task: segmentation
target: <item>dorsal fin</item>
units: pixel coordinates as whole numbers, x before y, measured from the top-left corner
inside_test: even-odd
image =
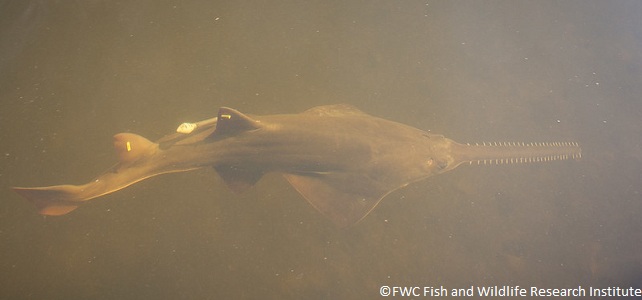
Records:
[[[130,163],[148,155],[152,154],[157,150],[158,145],[139,135],[131,133],[120,133],[115,135],[114,136],[114,147],[120,163]]]
[[[305,114],[309,114],[317,116],[348,116],[363,115],[367,116],[368,115],[357,108],[351,105],[347,104],[334,104],[332,105],[326,105],[314,107],[307,110],[302,113]]]
[[[236,110],[226,107],[220,107],[218,114],[218,120],[216,125],[216,129],[213,135],[217,136],[221,135],[225,136],[234,135],[242,132],[254,130],[260,128],[259,122],[251,118]]]

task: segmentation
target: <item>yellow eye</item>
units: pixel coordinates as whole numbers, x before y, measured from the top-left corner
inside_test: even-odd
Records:
[[[222,113],[221,118],[227,119],[231,119],[231,115],[227,114],[223,114]]]
[[[131,144],[128,140],[126,143],[126,148],[129,153],[132,149],[131,146]]]

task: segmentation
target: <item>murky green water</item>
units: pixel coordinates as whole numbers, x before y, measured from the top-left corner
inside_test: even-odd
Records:
[[[513,286],[551,288],[603,288],[611,286],[642,288],[642,217],[642,149],[639,142],[642,135],[642,5],[635,1],[473,2],[322,1],[301,3],[245,2],[85,2],[19,1],[0,4],[0,244],[0,299],[149,299],[153,298],[222,299],[370,299],[380,297],[380,286],[468,288],[472,286]],[[313,106],[346,102],[372,114],[444,135],[459,142],[573,140],[583,144],[583,160],[524,166],[463,167],[392,193],[367,218],[352,228],[338,229],[316,211],[278,174],[266,176],[246,194],[232,194],[212,169],[158,177],[98,200],[64,217],[42,217],[8,187],[85,182],[115,162],[110,137],[117,132],[134,132],[155,140],[174,130],[179,123],[211,118],[222,105],[255,114],[296,113]]]

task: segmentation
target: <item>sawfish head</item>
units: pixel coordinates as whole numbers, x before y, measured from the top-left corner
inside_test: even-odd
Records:
[[[321,178],[294,178],[290,175],[285,175],[291,184],[317,209],[340,227],[351,226],[364,218],[389,194],[412,183],[449,171],[456,167],[455,161],[449,150],[452,141],[440,135],[412,130],[407,130],[407,139],[393,142],[393,146],[385,147],[383,142],[378,145],[378,154],[373,161],[366,165],[363,172],[350,172],[330,174]]]

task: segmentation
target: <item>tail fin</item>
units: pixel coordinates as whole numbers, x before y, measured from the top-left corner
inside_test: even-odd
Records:
[[[73,185],[58,185],[60,186],[38,187],[34,188],[12,187],[14,191],[28,200],[36,206],[40,214],[54,216],[67,214],[77,208],[82,203],[78,201],[73,201],[78,193],[78,187]]]
[[[171,171],[185,171],[181,169],[162,172],[155,170],[155,162],[135,164],[154,155],[158,150],[158,144],[152,142],[141,136],[130,133],[121,133],[114,136],[114,146],[119,159],[119,163],[93,180],[83,185],[61,185],[42,187],[13,187],[14,191],[25,198],[37,207],[41,215],[64,215],[74,210],[85,201],[114,192],[146,178]]]

